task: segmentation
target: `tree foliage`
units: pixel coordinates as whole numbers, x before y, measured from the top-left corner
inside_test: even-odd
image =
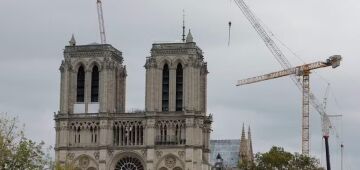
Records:
[[[313,157],[309,157],[305,155],[302,155],[297,153],[293,154],[284,150],[283,148],[274,146],[269,150],[271,151],[264,153],[257,153],[255,156],[255,161],[253,162],[243,162],[239,165],[241,169],[248,170],[324,170],[324,168],[321,168],[317,159]]]
[[[51,159],[48,153],[44,152],[44,142],[37,143],[25,137],[24,132],[18,125],[18,119],[9,117],[7,114],[0,114],[0,169],[8,169],[12,170],[23,169],[21,170],[43,169],[50,168],[51,164]]]

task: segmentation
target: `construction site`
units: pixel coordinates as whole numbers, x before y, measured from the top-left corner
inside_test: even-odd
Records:
[[[360,60],[353,56],[357,48],[360,35],[354,32],[360,25],[353,25],[346,16],[360,16],[352,7],[357,6],[349,2],[339,5],[338,0],[331,0],[325,5],[308,0],[290,3],[283,0],[265,1],[233,0],[193,2],[189,0],[182,2],[166,2],[159,0],[152,2],[121,2],[113,0],[83,0],[70,5],[60,2],[51,5],[47,3],[49,37],[56,42],[44,50],[53,57],[48,65],[49,75],[60,75],[49,81],[59,90],[49,89],[49,94],[55,93],[47,105],[60,108],[49,117],[51,130],[31,135],[38,139],[50,137],[49,143],[54,145],[54,162],[61,167],[71,165],[78,170],[233,170],[250,169],[278,169],[279,167],[260,166],[262,156],[271,148],[277,147],[297,156],[313,159],[316,167],[311,169],[342,170],[357,169],[360,137],[355,128],[360,121],[359,112],[360,81],[356,74],[359,70],[355,63]],[[60,20],[67,25],[62,32],[57,31],[60,25],[53,23]],[[57,13],[64,7],[69,13]],[[30,131],[38,126],[30,123]],[[74,16],[81,7],[80,14]],[[23,119],[31,120],[31,116]]]

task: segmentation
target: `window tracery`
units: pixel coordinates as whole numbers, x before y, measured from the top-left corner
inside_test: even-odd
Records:
[[[144,168],[142,164],[139,159],[138,159],[131,157],[125,157],[121,159],[117,162],[117,163],[115,167],[115,170],[144,170]]]
[[[158,120],[156,123],[156,128],[157,134],[155,142],[158,145],[179,145],[186,144],[186,134],[185,136],[186,128],[185,124],[186,126],[185,120]]]
[[[98,143],[99,133],[99,122],[91,121],[85,121],[83,122],[74,122],[70,123],[70,144],[96,144]]]
[[[143,145],[144,141],[144,127],[142,123],[142,121],[115,121],[113,124],[113,141],[114,145],[118,146],[137,145]]]

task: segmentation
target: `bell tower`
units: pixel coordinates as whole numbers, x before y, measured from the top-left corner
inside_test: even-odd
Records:
[[[74,36],[72,36],[69,46],[66,46],[64,52],[64,59],[60,67],[61,77],[60,102],[60,114],[75,114],[98,113],[106,113],[125,112],[125,88],[127,72],[126,74],[126,68],[123,64],[123,60],[122,53],[110,45],[106,44],[77,45]]]
[[[208,70],[207,69],[207,64],[204,60],[203,53],[193,40],[191,32],[189,31],[185,42],[179,43],[154,43],[151,50],[151,56],[147,58],[145,66],[146,70],[146,92],[145,107],[146,111],[155,112],[169,112],[188,111],[206,114],[206,86]]]

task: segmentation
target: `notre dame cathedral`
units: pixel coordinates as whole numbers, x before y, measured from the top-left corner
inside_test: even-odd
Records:
[[[60,67],[61,77],[60,102],[60,109],[55,116],[56,126],[56,143],[55,147],[56,161],[63,165],[70,164],[78,170],[205,170],[211,169],[210,160],[209,141],[212,121],[212,117],[206,113],[207,83],[207,64],[204,60],[203,52],[195,43],[190,32],[184,42],[174,43],[156,43],[152,45],[150,57],[145,59],[146,78],[145,111],[125,113],[126,80],[127,74],[122,52],[107,44],[77,45],[73,36],[69,46],[65,47],[63,60]]]

